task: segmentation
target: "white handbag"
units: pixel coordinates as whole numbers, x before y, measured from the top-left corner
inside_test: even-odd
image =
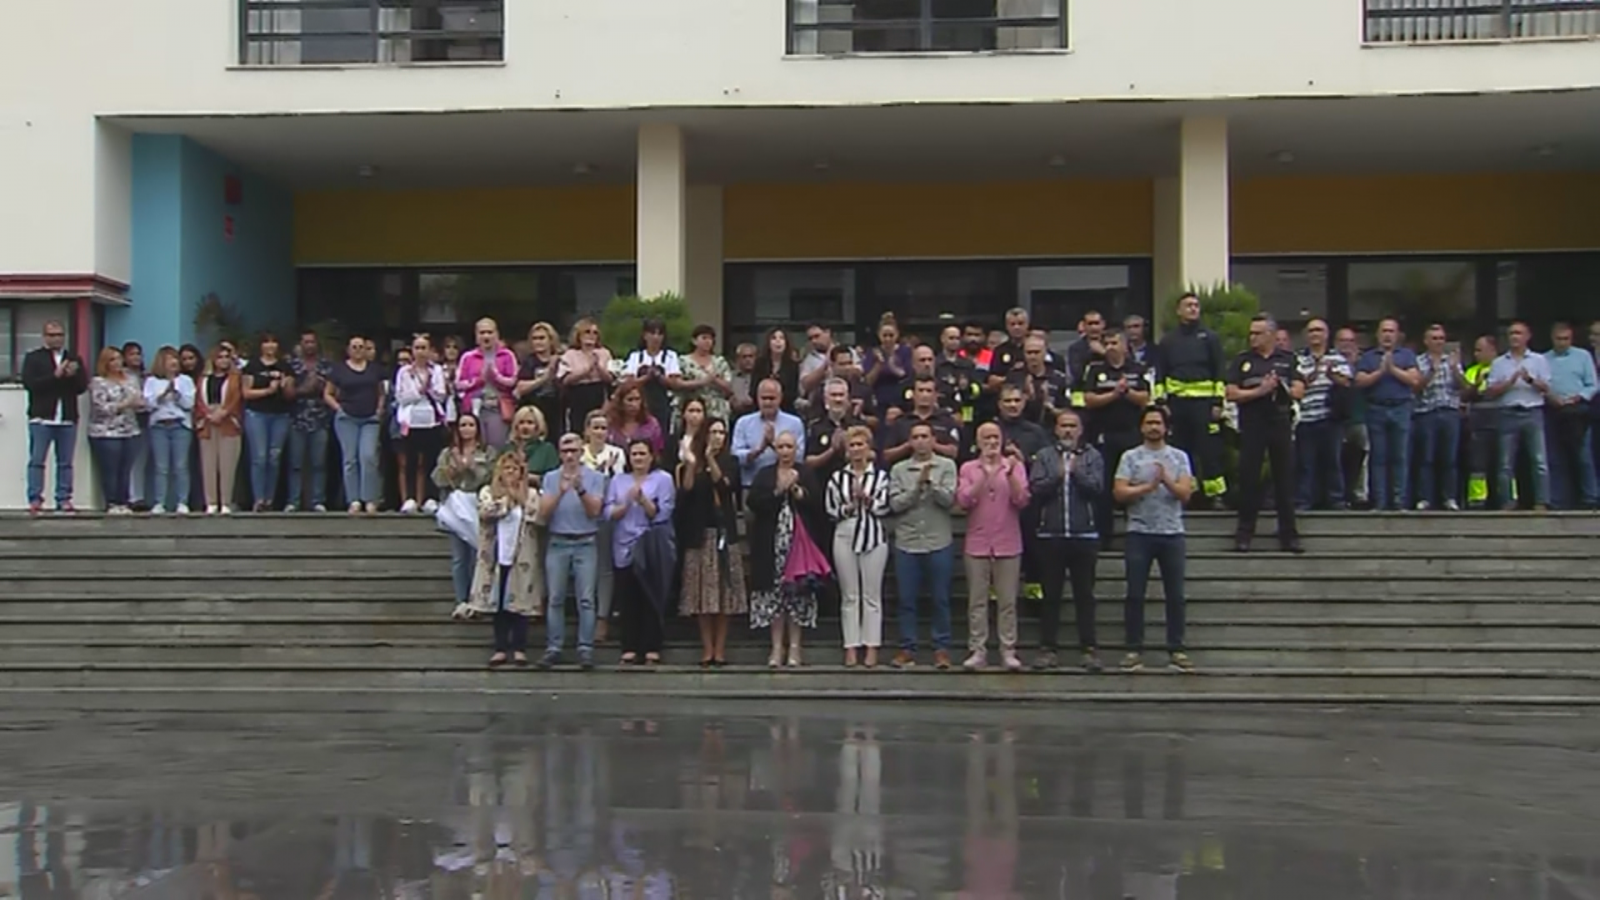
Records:
[[[479,521],[478,498],[473,492],[455,490],[448,493],[439,505],[435,516],[438,529],[454,536],[476,548],[479,541]]]

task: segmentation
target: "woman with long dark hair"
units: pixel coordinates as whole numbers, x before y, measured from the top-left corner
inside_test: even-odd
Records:
[[[461,492],[474,497],[490,482],[493,451],[482,442],[478,417],[468,410],[462,413],[450,427],[450,444],[439,453],[431,478],[439,491],[441,500],[447,500],[452,493]],[[471,589],[477,549],[473,544],[450,532],[449,537],[452,554],[451,570],[456,604],[455,618],[465,617]]]
[[[640,344],[625,359],[622,371],[624,384],[635,384],[642,390],[645,406],[665,431],[672,421],[673,392],[682,388],[679,353],[666,345],[665,323],[659,318],[647,318],[642,322]]]
[[[729,422],[733,421],[731,404],[733,371],[727,359],[715,353],[716,331],[709,325],[701,324],[694,328],[692,334],[693,349],[679,357],[680,377],[676,399],[680,418],[691,402],[698,400],[703,404],[706,415]]]
[[[720,667],[726,664],[726,647],[730,616],[747,612],[748,604],[741,555],[737,547],[735,496],[739,469],[729,449],[728,423],[721,419],[710,419],[695,435],[690,453],[676,465],[676,475],[679,493],[678,532],[683,559],[679,614],[696,618],[702,644],[701,667]]]
[[[600,329],[593,318],[583,317],[575,322],[570,335],[569,347],[558,358],[556,375],[565,416],[564,432],[580,432],[590,412],[605,406],[610,385],[614,379],[611,370],[612,354],[601,342]]]
[[[430,514],[438,507],[425,483],[428,462],[437,458],[447,439],[448,408],[451,398],[443,367],[434,361],[432,340],[428,335],[420,334],[413,338],[412,363],[396,372],[395,384],[397,415],[400,432],[399,445],[403,452],[399,457],[398,484],[402,513],[414,513],[422,504]]]
[[[775,327],[768,331],[758,354],[750,382],[755,386],[768,379],[774,380],[782,387],[781,409],[793,414],[799,389],[799,362],[794,348],[784,329]]]
[[[637,438],[627,443],[628,471],[612,480],[607,492],[606,515],[614,522],[613,541],[614,592],[619,615],[624,666],[642,661],[653,665],[661,662],[665,608],[670,592],[675,563],[671,524],[677,495],[671,476],[655,468],[655,453],[649,441]]]
[[[249,471],[254,510],[258,512],[270,510],[276,503],[283,452],[287,444],[294,397],[294,380],[292,367],[281,354],[277,335],[264,331],[259,337],[256,357],[248,361],[241,370],[245,406],[244,417],[246,447],[249,457]]]

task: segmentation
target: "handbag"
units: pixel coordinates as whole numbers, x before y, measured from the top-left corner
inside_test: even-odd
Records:
[[[457,490],[449,492],[439,505],[435,515],[436,525],[439,530],[451,535],[476,548],[479,542],[479,514],[477,497],[472,492]]]

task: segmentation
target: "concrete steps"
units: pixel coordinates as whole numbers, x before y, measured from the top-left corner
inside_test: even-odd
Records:
[[[651,673],[606,669],[617,650],[602,647],[600,672],[485,672],[488,632],[482,624],[452,623],[447,544],[424,517],[330,515],[199,517],[0,517],[0,691],[275,692],[459,691],[693,696],[717,699],[888,697],[1235,701],[1600,703],[1600,585],[1594,577],[1600,517],[1584,514],[1313,514],[1301,520],[1309,554],[1293,556],[1272,551],[1272,519],[1261,522],[1257,553],[1231,553],[1232,516],[1200,514],[1190,518],[1189,641],[1201,673],[1089,676],[1071,669],[1045,674],[937,673],[926,664],[914,672],[847,670],[829,664],[773,673],[765,669],[766,637],[736,623],[726,671],[672,665]],[[1120,652],[1124,565],[1119,553],[1103,554],[1098,589],[1103,661],[1114,664]],[[827,614],[807,639],[807,661],[832,664],[840,660],[838,621]],[[700,656],[693,623],[675,616],[669,624],[668,661],[691,662]],[[1147,636],[1158,646],[1163,618],[1159,579],[1152,584]],[[954,646],[965,646],[964,582],[955,578]],[[1029,654],[1037,642],[1036,608],[1024,603],[1020,646]],[[896,643],[892,577],[884,627],[887,644]],[[1072,611],[1066,610],[1062,638],[1073,640]],[[1165,657],[1152,651],[1146,661],[1156,670]],[[534,625],[533,644],[542,644],[543,625]]]

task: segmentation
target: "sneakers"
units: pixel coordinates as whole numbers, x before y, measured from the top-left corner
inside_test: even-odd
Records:
[[[347,512],[351,515],[359,515],[363,510],[363,505],[359,502],[352,502],[349,506]]]
[[[187,504],[179,503],[176,507],[175,511],[176,515],[182,516],[186,516],[190,515],[191,511]]]
[[[220,508],[220,514],[225,516],[233,514],[234,510],[232,506],[224,503]]]
[[[403,514],[413,514],[417,512],[419,508],[417,502],[413,499],[409,499],[404,502],[399,511]]]
[[[312,508],[313,511],[319,513],[325,513],[328,511],[327,506],[323,503],[315,503]]]
[[[896,654],[891,663],[896,669],[914,668],[916,665],[915,655],[909,650],[903,649]]]
[[[936,668],[941,671],[946,671],[950,669],[952,664],[949,652],[943,649],[934,651],[934,664]]]
[[[70,500],[57,504],[56,511],[57,513],[66,514],[73,514],[77,511],[74,505]]]
[[[985,651],[981,650],[977,650],[972,652],[963,663],[963,668],[970,671],[978,671],[984,669],[987,665],[987,655]]]
[[[592,650],[584,649],[578,650],[578,660],[579,668],[584,671],[590,671],[594,669],[593,655]]]
[[[1142,671],[1144,667],[1141,654],[1137,652],[1129,652],[1123,658],[1120,664],[1121,671],[1130,673]]]
[[[1169,668],[1175,671],[1186,673],[1190,673],[1195,671],[1195,665],[1188,655],[1184,652],[1180,651],[1176,651],[1169,654]]]
[[[1456,500],[1448,499],[1443,504],[1444,509],[1448,511],[1455,512],[1460,511],[1460,505]]]
[[[537,668],[544,670],[548,670],[552,668],[560,662],[560,655],[559,651],[553,650],[547,650],[540,658],[537,663]]]
[[[149,515],[156,516],[164,515],[166,511],[162,504],[156,504],[150,508]]]
[[[1098,673],[1102,671],[1103,667],[1095,651],[1091,648],[1084,651],[1081,661],[1081,666],[1086,672],[1093,673]]]
[[[28,505],[28,511],[30,515],[38,515],[42,513],[43,509],[43,505],[42,501],[35,500],[30,502]]]
[[[1414,507],[1416,511],[1427,511],[1431,509],[1431,505],[1427,500],[1417,501]]]
[[[1058,664],[1057,654],[1052,651],[1043,651],[1035,660],[1032,667],[1037,670],[1047,670],[1056,668]]]
[[[205,514],[209,516],[218,514],[220,508],[216,505],[212,504],[205,507]]]
[[[421,507],[423,513],[430,515],[433,515],[438,511],[439,505],[437,501],[429,498]]]
[[[287,514],[292,514],[298,512],[298,504],[290,503],[283,508],[283,512]]]
[[[1021,672],[1024,668],[1024,664],[1017,655],[1014,650],[1006,650],[1002,652],[1002,662],[1006,670],[1012,672]]]

